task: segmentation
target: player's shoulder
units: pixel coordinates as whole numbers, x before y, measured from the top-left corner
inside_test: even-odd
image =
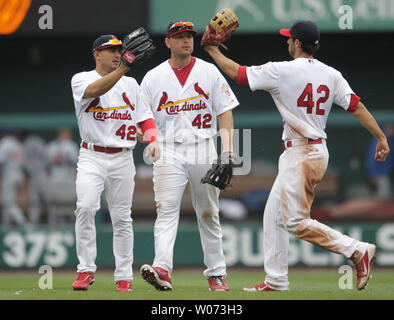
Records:
[[[168,59],[164,61],[160,63],[160,64],[153,68],[148,71],[145,76],[153,76],[158,73],[161,73],[163,70],[164,69],[168,68],[169,64]]]
[[[332,66],[329,65],[319,60],[315,59],[317,64],[323,69],[324,69],[324,72],[329,74],[330,75],[335,78],[340,78],[342,77],[342,73],[338,70]]]
[[[251,72],[267,72],[271,74],[277,74],[281,73],[281,70],[288,70],[292,67],[290,66],[288,61],[269,61],[259,65],[253,65],[248,68]]]
[[[136,79],[130,76],[124,76],[126,75],[122,76],[120,80],[125,83],[129,85],[134,85],[138,86],[138,83]]]
[[[219,70],[216,65],[210,62],[209,62],[197,57],[195,57],[195,67],[200,68],[204,68],[210,70],[218,71],[219,73]]]
[[[99,76],[95,70],[90,70],[92,71],[84,71],[77,73],[73,75],[71,81],[72,83],[79,80],[87,79],[91,79],[99,77]]]
[[[142,82],[145,83],[151,81],[156,81],[160,75],[163,75],[167,73],[163,71],[167,68],[168,68],[168,60],[166,60],[164,61],[155,67],[149,70],[144,76]]]

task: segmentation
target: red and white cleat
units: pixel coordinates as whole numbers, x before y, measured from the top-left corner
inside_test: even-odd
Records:
[[[359,290],[363,290],[366,286],[368,281],[371,276],[371,272],[373,261],[375,257],[376,247],[375,245],[369,244],[366,251],[361,260],[357,263],[355,265],[357,273],[357,277],[356,288]]]
[[[251,292],[268,291],[278,291],[273,289],[272,289],[268,287],[265,283],[266,282],[263,282],[257,285],[251,286],[247,286],[243,288],[244,291]]]
[[[116,292],[131,292],[133,290],[132,287],[131,281],[121,280],[116,282]]]
[[[222,276],[212,276],[208,278],[209,288],[210,291],[229,291],[229,288],[225,281],[224,277]]]
[[[172,282],[167,270],[164,269],[159,267],[153,267],[150,265],[144,264],[146,265],[141,266],[140,271],[141,275],[145,281],[154,286],[157,290],[162,291],[171,291],[172,289]]]
[[[92,284],[95,281],[94,274],[90,272],[81,272],[83,273],[78,273],[78,275],[74,281],[72,285],[72,288],[75,290],[88,290],[88,286]]]

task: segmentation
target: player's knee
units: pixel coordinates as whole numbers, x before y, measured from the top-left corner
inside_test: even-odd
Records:
[[[163,213],[165,212],[169,212],[178,211],[180,208],[180,203],[179,199],[174,197],[169,197],[171,198],[166,199],[163,201],[157,201],[156,206],[156,210],[158,215]]]
[[[300,236],[299,235],[299,229],[302,224],[302,221],[305,219],[289,219],[285,224],[286,230],[292,235],[296,237]]]
[[[95,216],[97,210],[91,208],[86,206],[77,206],[76,211],[75,209],[74,213],[76,217],[87,216]]]
[[[309,227],[309,223],[310,219],[305,218],[303,219],[292,219],[288,220],[286,224],[286,228],[290,234],[296,237],[301,239],[305,237],[308,233]]]
[[[202,223],[214,225],[218,225],[220,224],[219,219],[218,212],[215,211],[211,209],[206,209],[199,215],[201,218],[200,220]]]
[[[111,222],[113,226],[126,227],[130,226],[132,223],[131,212],[131,208],[127,207],[112,207],[110,208],[109,208],[111,220]]]

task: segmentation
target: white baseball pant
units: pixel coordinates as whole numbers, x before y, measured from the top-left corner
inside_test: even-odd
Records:
[[[226,267],[222,244],[222,232],[219,217],[219,190],[208,184],[200,184],[201,179],[211,167],[213,162],[217,157],[216,149],[212,140],[208,140],[197,145],[191,144],[177,144],[169,146],[162,146],[161,158],[154,165],[154,188],[157,211],[157,216],[154,227],[155,256],[153,266],[163,268],[171,274],[173,267],[173,252],[179,221],[181,202],[185,188],[188,181],[192,199],[192,204],[197,216],[197,221],[206,268],[203,273],[207,277],[211,276],[226,275]]]
[[[351,238],[309,217],[314,195],[314,189],[316,185],[323,177],[327,168],[329,156],[325,140],[320,144],[308,145],[306,141],[298,141],[292,140],[294,146],[286,149],[280,156],[278,174],[270,193],[264,212],[263,224],[264,234],[264,267],[266,274],[265,283],[270,287],[277,290],[288,290],[289,286],[288,277],[288,261],[289,233],[298,238],[312,243],[332,252],[339,253],[350,259],[356,248],[363,252],[366,248],[366,244]]]
[[[97,268],[95,261],[97,255],[96,240],[95,215],[100,206],[100,195],[104,189],[113,227],[113,251],[115,259],[114,281],[124,280],[133,281],[133,275],[132,269],[134,237],[132,224],[131,211],[134,183],[135,169],[132,151],[124,151],[114,154],[108,154],[81,148],[78,162],[76,183],[77,205],[75,212],[76,219],[75,228],[77,254],[79,261],[77,272],[95,272]]]

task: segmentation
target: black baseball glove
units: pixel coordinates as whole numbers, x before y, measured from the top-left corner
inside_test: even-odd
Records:
[[[122,48],[121,53],[121,62],[129,67],[133,64],[141,63],[149,59],[154,53],[156,49],[152,41],[149,37],[148,33],[142,26],[131,33],[125,36],[123,40]]]
[[[233,174],[233,169],[236,157],[236,155],[232,152],[223,152],[218,158],[212,166],[201,180],[201,183],[207,183],[212,185],[220,189],[220,190],[224,190],[228,185],[229,187]]]

